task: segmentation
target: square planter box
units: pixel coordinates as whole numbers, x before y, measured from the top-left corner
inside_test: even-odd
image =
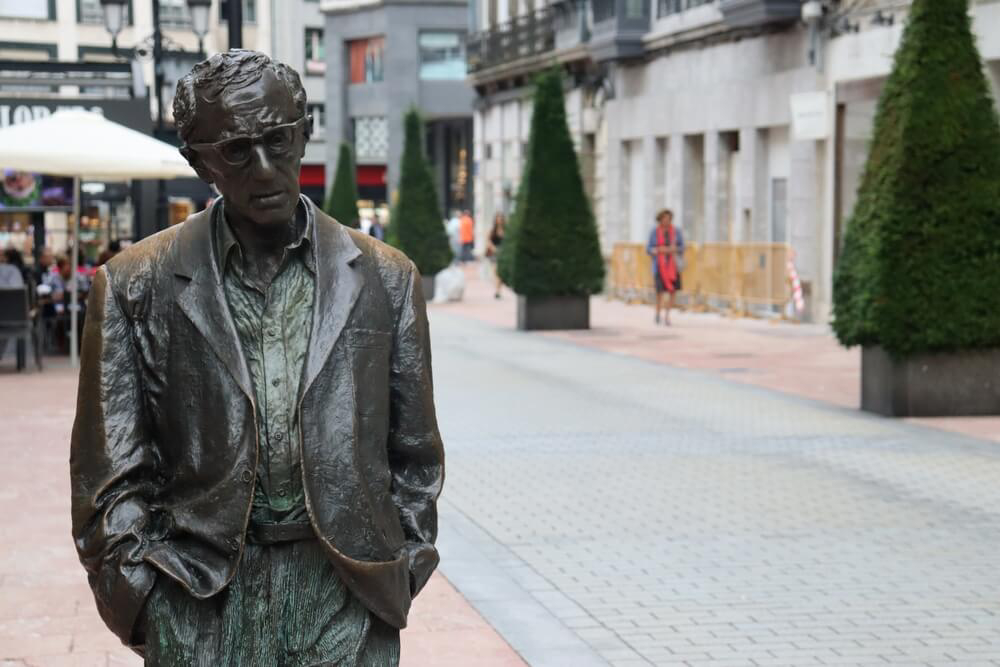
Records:
[[[864,347],[862,354],[862,409],[886,416],[969,416],[1000,415],[1000,348],[920,355],[903,361],[895,361],[880,347]]]
[[[527,297],[518,295],[517,308],[517,329],[522,330],[556,330],[589,329],[589,296]]]

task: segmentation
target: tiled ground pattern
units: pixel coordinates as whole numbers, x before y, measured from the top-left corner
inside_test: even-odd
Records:
[[[509,549],[505,570],[613,665],[795,665],[1000,665],[1000,449],[988,443],[790,397],[706,375],[486,326],[439,311],[433,314],[437,399],[449,457],[444,512],[463,515]]]

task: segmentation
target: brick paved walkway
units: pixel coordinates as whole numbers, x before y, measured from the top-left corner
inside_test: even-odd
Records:
[[[76,391],[75,375],[56,359],[44,373],[13,374],[9,357],[0,366],[0,517],[0,658],[0,667],[106,667],[142,664],[140,659],[120,645],[99,619],[84,574],[73,549],[70,533],[68,466],[68,445]],[[409,627],[403,634],[403,667],[490,665],[500,667],[523,667],[523,661],[442,576],[436,575],[414,603]]]

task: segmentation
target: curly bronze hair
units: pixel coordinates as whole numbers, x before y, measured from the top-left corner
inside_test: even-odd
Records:
[[[298,73],[286,65],[272,59],[265,54],[252,50],[233,49],[216,55],[195,65],[192,70],[178,81],[173,104],[173,114],[179,137],[185,144],[194,131],[198,102],[213,103],[228,89],[238,89],[258,81],[265,71],[269,70],[286,86],[301,117],[306,114],[306,93]],[[307,141],[311,128],[308,122],[304,128]]]

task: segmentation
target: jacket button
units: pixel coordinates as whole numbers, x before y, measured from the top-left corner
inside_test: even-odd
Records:
[[[240,543],[238,539],[234,538],[230,540],[230,546],[233,552],[238,552],[240,547]]]
[[[241,474],[240,478],[242,482],[246,483],[250,483],[253,479],[253,475],[252,471],[248,469],[244,469]]]

